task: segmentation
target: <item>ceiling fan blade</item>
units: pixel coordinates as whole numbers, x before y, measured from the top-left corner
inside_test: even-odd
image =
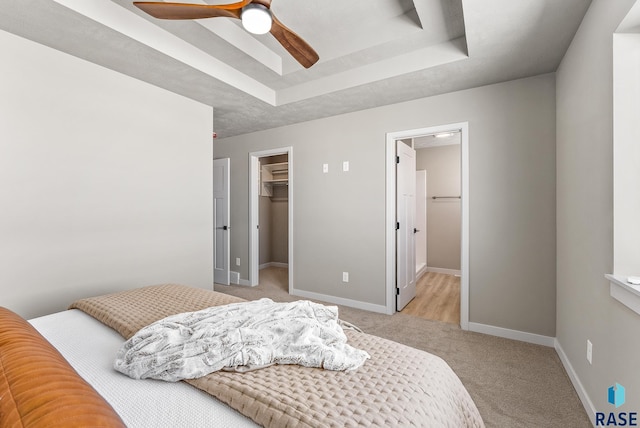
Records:
[[[300,64],[306,68],[308,68],[315,64],[319,60],[319,56],[314,49],[299,36],[283,24],[272,14],[273,23],[270,32],[278,41]]]
[[[219,5],[190,4],[182,3],[148,2],[133,2],[134,5],[148,14],[159,19],[171,19],[175,20],[186,19],[198,19],[218,17],[223,17],[240,18],[241,8],[250,3],[253,0],[243,0],[243,1]]]
[[[271,0],[243,0],[232,3],[216,5],[156,2],[133,2],[135,6],[152,16],[159,19],[179,20],[184,19],[198,19],[218,17],[228,17],[241,19],[242,8],[251,3],[259,4],[270,10]],[[320,58],[315,50],[299,36],[279,21],[272,13],[272,20],[271,33],[278,41],[298,62],[306,68],[312,67]]]

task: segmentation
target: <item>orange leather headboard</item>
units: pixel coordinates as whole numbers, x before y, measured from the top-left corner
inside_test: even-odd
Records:
[[[51,344],[25,320],[8,309],[0,307],[0,427],[125,427],[124,423],[110,405],[84,380],[77,373]]]

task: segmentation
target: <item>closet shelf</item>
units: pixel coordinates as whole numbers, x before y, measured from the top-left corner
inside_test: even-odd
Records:
[[[273,196],[272,186],[284,186],[288,185],[288,162],[278,162],[280,163],[265,164],[261,165],[260,175],[261,179],[261,196]]]

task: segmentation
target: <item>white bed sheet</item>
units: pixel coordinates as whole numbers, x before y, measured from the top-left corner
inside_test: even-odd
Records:
[[[166,427],[199,427],[256,427],[257,425],[252,421],[208,394],[183,382],[172,383],[155,380],[134,380],[114,370],[113,365],[114,358],[124,339],[116,332],[80,310],[69,310],[29,320],[29,321],[69,362],[81,376],[97,390],[111,405],[129,428]]]

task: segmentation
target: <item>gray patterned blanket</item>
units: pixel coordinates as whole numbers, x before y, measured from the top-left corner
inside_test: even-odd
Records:
[[[370,357],[368,353],[354,348],[347,344],[347,338],[339,322],[337,307],[322,305],[308,301],[299,301],[287,303],[275,303],[270,299],[264,298],[259,300],[212,307],[200,311],[177,314],[157,321],[142,329],[124,343],[117,355],[114,365],[115,369],[135,379],[151,378],[169,381],[198,378],[222,369],[244,371],[266,367],[275,364],[294,364],[340,371],[357,369]]]

